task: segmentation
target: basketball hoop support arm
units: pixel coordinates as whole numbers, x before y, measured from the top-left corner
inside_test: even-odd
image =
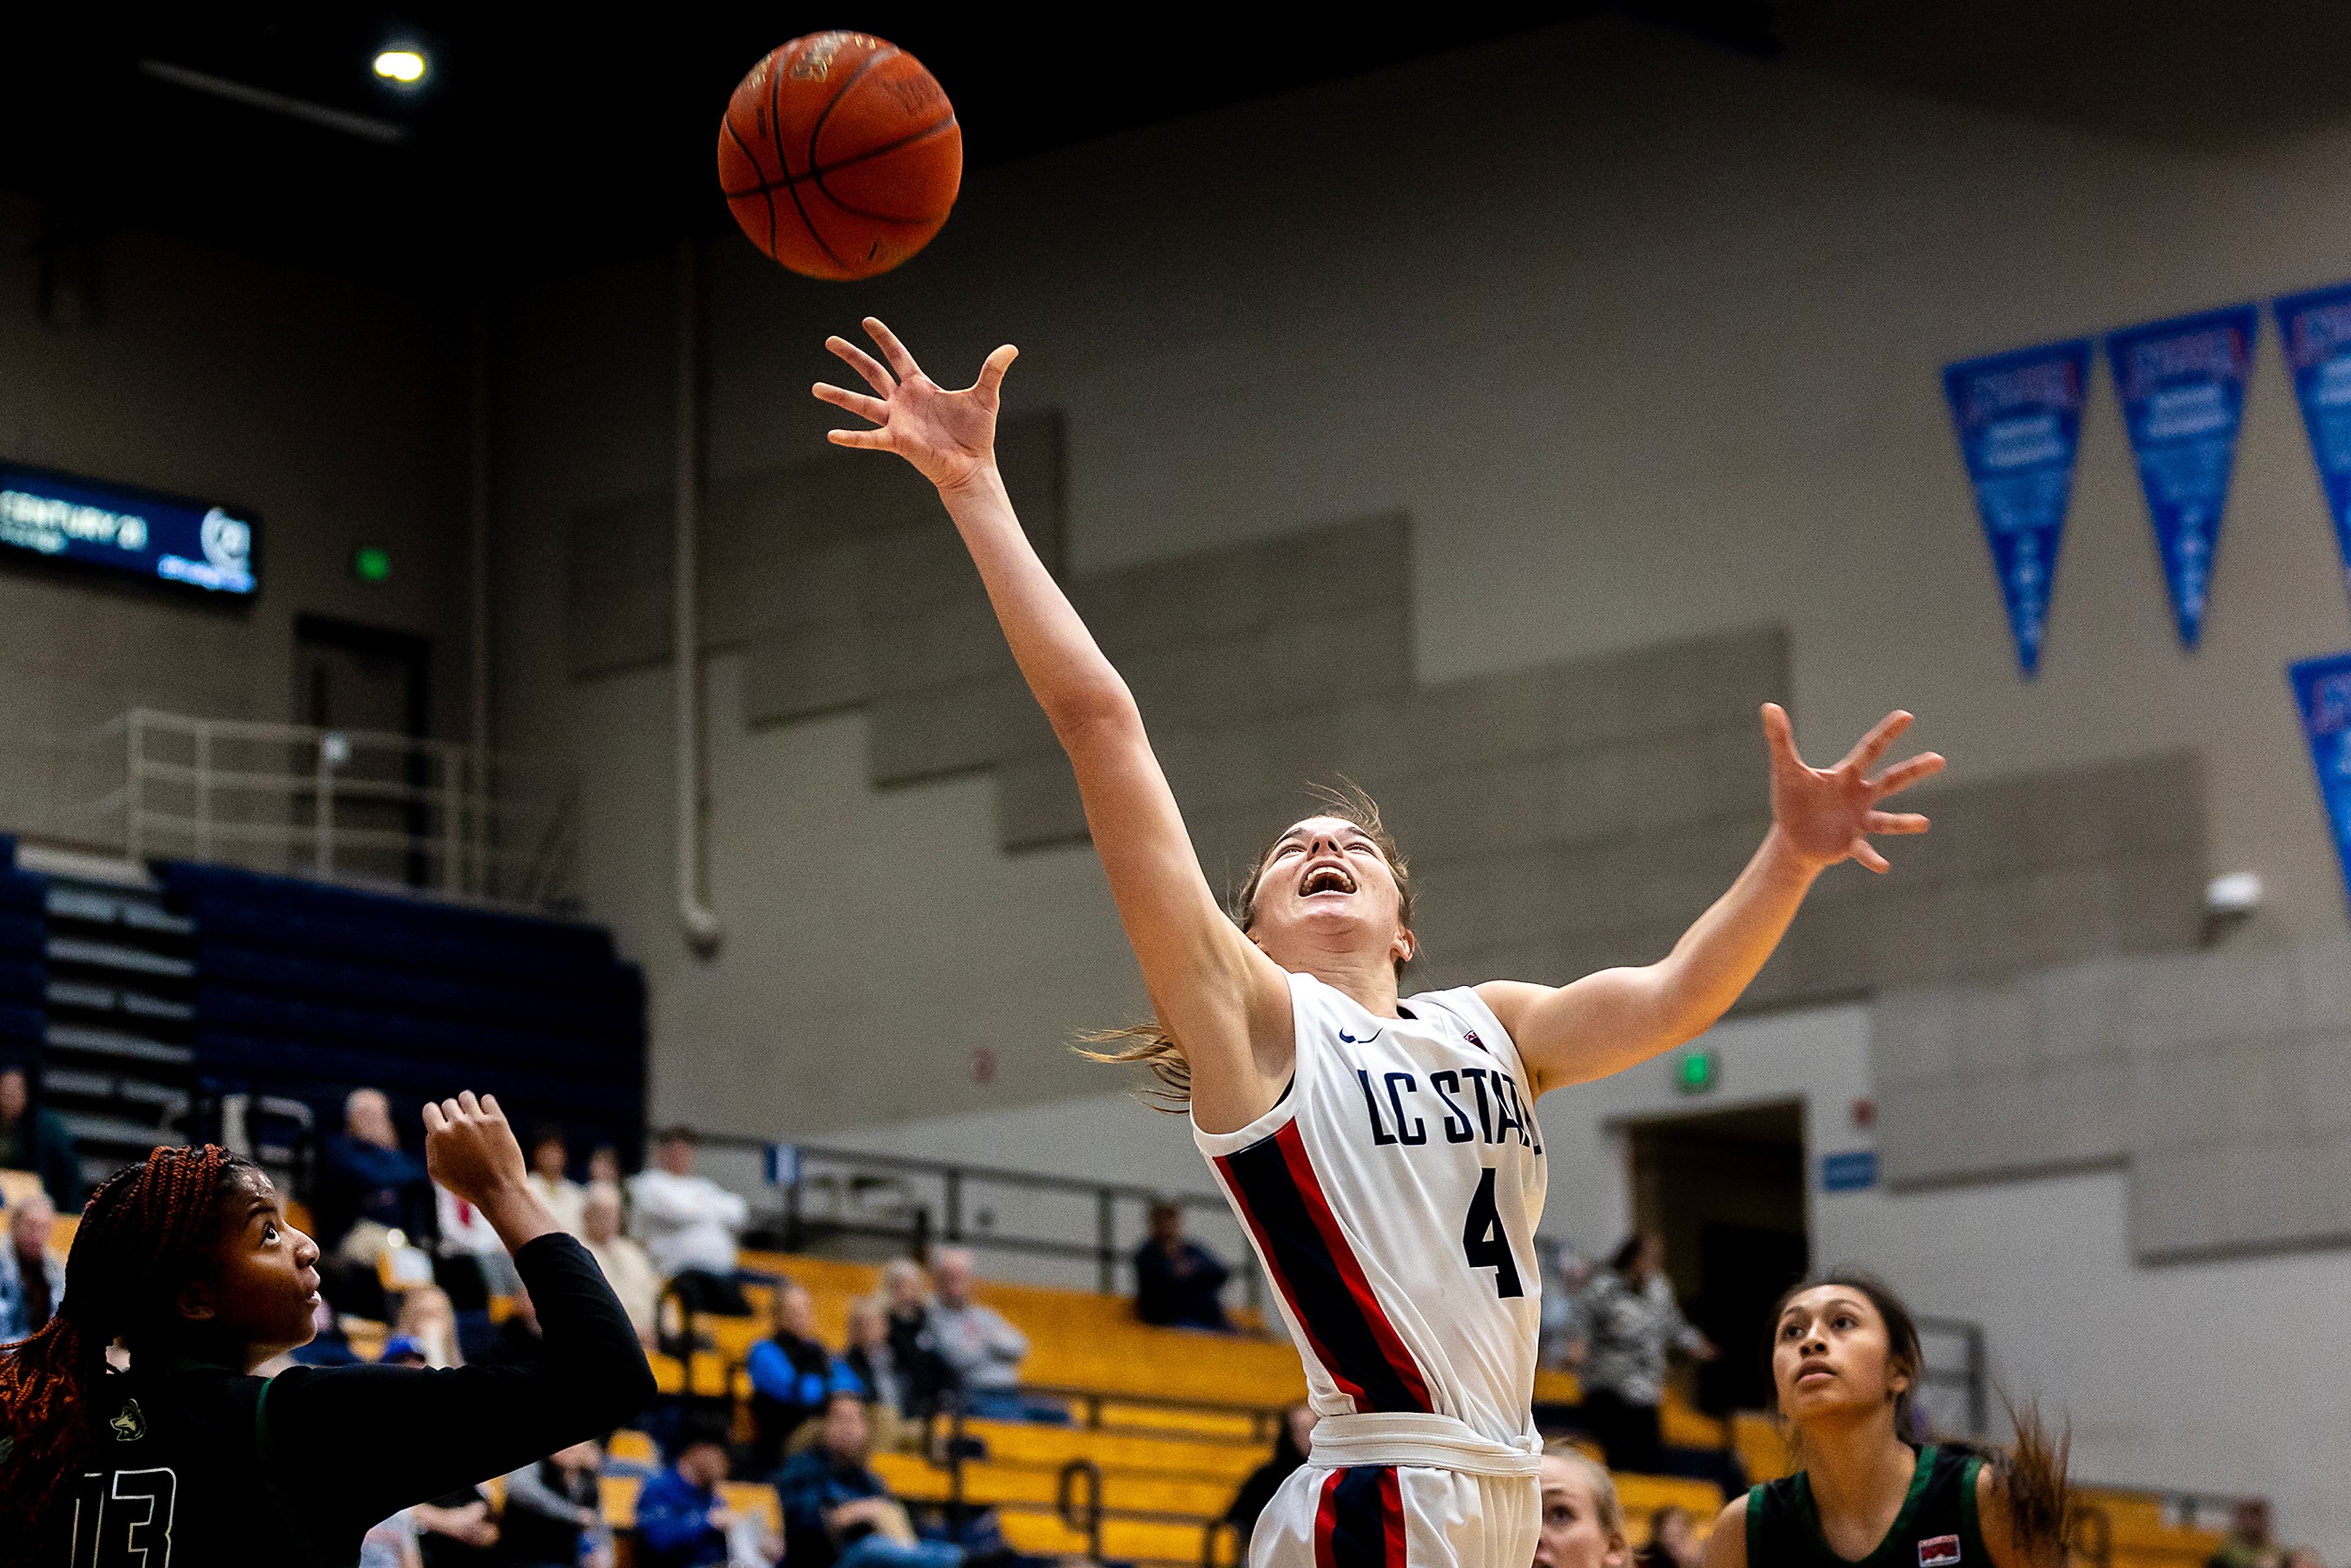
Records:
[[[701,884],[703,810],[701,764],[697,543],[701,423],[702,281],[698,241],[689,236],[680,246],[675,495],[674,498],[673,657],[675,739],[675,813],[678,915],[688,946],[705,959],[716,954],[723,933],[717,915],[705,900]]]

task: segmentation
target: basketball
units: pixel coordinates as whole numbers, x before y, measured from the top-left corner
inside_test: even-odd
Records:
[[[719,131],[717,154],[721,190],[743,231],[770,257],[799,274],[831,279],[862,278],[891,270],[921,249],[945,223],[959,188],[962,162],[961,133],[952,105],[936,79],[911,55],[881,38],[855,32],[830,31],[792,39],[764,57],[735,89]]]

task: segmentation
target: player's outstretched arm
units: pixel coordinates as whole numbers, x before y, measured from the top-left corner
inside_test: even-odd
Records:
[[[1772,828],[1729,890],[1700,916],[1667,957],[1650,966],[1604,970],[1559,988],[1508,981],[1489,982],[1477,988],[1513,1037],[1535,1078],[1536,1092],[1604,1077],[1687,1041],[1708,1029],[1728,1010],[1771,955],[1813,881],[1827,867],[1851,858],[1880,874],[1891,869],[1868,835],[1925,832],[1925,816],[1881,810],[1880,801],[1943,768],[1941,756],[1923,753],[1874,774],[1870,771],[1889,745],[1911,725],[1912,715],[1897,710],[1876,726],[1840,763],[1825,770],[1806,766],[1796,751],[1788,716],[1777,704],[1766,704],[1761,716],[1771,758]]]
[[[1238,1130],[1271,1105],[1290,1074],[1294,1048],[1289,989],[1283,974],[1225,917],[1206,881],[1130,692],[1039,558],[1019,521],[994,460],[1000,384],[1018,350],[1007,344],[989,355],[972,387],[950,392],[932,382],[886,326],[869,317],[863,324],[888,364],[836,336],[826,346],[867,382],[872,395],[819,382],[816,397],[871,422],[875,428],[831,432],[834,444],[897,453],[935,485],[977,569],[1017,664],[1072,762],[1092,835],[1162,1027],[1180,1042],[1192,1070],[1194,1114],[1210,1130]]]

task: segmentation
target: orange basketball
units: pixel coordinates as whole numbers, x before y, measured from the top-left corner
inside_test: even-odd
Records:
[[[883,39],[859,33],[831,31],[792,39],[763,58],[734,90],[720,129],[717,153],[721,189],[745,234],[773,259],[803,275],[841,280],[888,271],[918,251],[944,225],[958,191],[962,162],[960,131],[952,105],[935,78],[913,57]]]

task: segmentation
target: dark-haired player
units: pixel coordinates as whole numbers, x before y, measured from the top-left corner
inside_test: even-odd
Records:
[[[70,1249],[63,1303],[47,1328],[0,1353],[0,1563],[57,1568],[187,1568],[188,1564],[351,1563],[369,1526],[402,1508],[514,1469],[623,1423],[653,1397],[654,1382],[625,1314],[580,1243],[562,1232],[528,1184],[521,1152],[494,1099],[467,1094],[425,1108],[427,1165],[436,1182],[487,1214],[531,1291],[546,1336],[538,1364],[434,1371],[396,1366],[295,1367],[267,1381],[248,1375],[264,1360],[310,1340],[319,1283],[317,1245],[285,1219],[278,1194],[258,1167],[217,1147],[162,1148],[110,1177],[89,1202]],[[128,1373],[110,1372],[105,1350],[119,1337],[131,1353]]]
[[[1771,1364],[1780,1407],[1803,1469],[1759,1487],[1723,1509],[1708,1543],[1705,1568],[1849,1568],[1861,1563],[1914,1568],[2057,1568],[2067,1512],[2064,1443],[2051,1444],[2031,1409],[2017,1414],[2018,1442],[2013,1449],[1987,1449],[1951,1441],[1923,1441],[1914,1400],[1924,1362],[1915,1320],[1889,1286],[1860,1272],[1840,1271],[1792,1289],[1775,1311]]]

